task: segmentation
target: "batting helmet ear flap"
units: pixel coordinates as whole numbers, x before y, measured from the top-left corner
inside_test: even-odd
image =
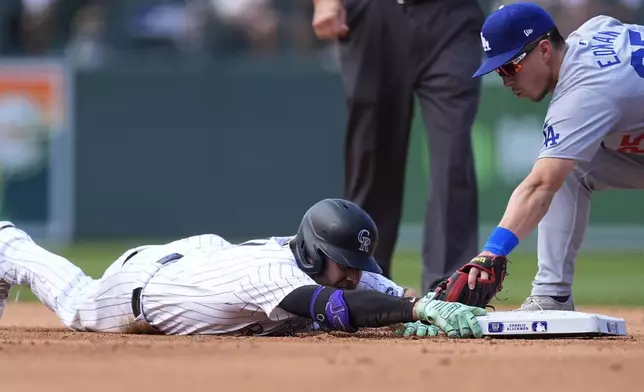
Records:
[[[296,259],[297,264],[303,271],[309,275],[316,275],[320,274],[325,270],[326,256],[319,248],[314,245],[310,245],[303,241],[296,241],[294,238],[289,245]]]
[[[321,249],[316,246],[314,246],[314,250],[316,256],[314,260],[312,260],[313,264],[316,268],[311,272],[311,274],[316,275],[321,274],[324,272],[326,265],[327,260],[327,256]]]

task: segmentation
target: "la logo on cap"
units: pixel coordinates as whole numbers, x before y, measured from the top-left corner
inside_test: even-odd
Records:
[[[483,35],[482,31],[480,34],[481,38],[481,40],[484,51],[486,51],[486,52],[491,50],[489,42],[487,41]]]

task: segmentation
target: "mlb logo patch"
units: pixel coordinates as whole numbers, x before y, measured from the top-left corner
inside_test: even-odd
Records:
[[[607,331],[610,333],[618,333],[618,327],[617,323],[613,322],[607,322]]]
[[[535,332],[547,332],[548,326],[547,322],[545,321],[538,321],[532,323],[532,331]]]
[[[499,333],[503,332],[504,328],[504,324],[500,322],[492,322],[488,324],[488,332],[491,333]]]

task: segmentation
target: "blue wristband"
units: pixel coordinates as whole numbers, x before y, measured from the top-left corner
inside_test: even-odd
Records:
[[[492,233],[488,240],[483,248],[484,251],[488,251],[496,255],[503,256],[507,256],[518,245],[519,241],[518,237],[511,231],[505,228],[501,227],[497,227]]]

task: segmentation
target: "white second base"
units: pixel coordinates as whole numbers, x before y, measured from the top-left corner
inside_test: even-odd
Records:
[[[485,336],[494,337],[518,337],[522,338],[535,337],[553,338],[560,337],[605,336],[627,336],[626,324],[624,319],[597,314],[574,311],[545,310],[547,311],[508,311],[490,312],[485,316],[477,317]]]

